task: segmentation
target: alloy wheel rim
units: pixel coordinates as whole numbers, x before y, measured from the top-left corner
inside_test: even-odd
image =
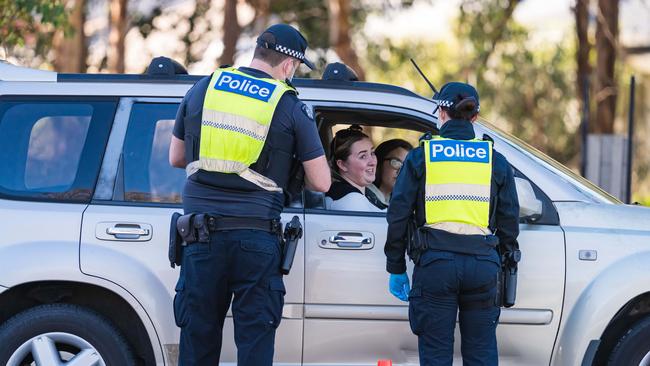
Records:
[[[644,356],[639,365],[640,366],[650,366],[650,351],[648,351],[648,353]]]
[[[106,366],[100,354],[91,344],[81,337],[69,333],[57,332],[51,332],[35,336],[28,340],[16,349],[8,361],[7,366],[19,366],[24,365],[24,362],[31,357],[34,361],[29,365],[48,366],[61,366],[65,365],[74,366]]]

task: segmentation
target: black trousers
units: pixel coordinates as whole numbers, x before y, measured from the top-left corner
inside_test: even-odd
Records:
[[[285,291],[282,276],[279,271],[281,254],[279,241],[276,235],[258,230],[230,230],[211,233],[210,243],[194,243],[184,248],[181,270],[174,300],[174,313],[177,325],[181,328],[179,366],[207,366],[219,364],[224,321],[231,301],[237,350],[237,365],[242,366],[272,366],[276,328],[280,325]]]
[[[429,250],[423,254],[419,263],[414,269],[412,289],[409,296],[409,319],[412,330],[418,337],[418,344],[420,365],[424,366],[453,365],[454,332],[458,316],[461,336],[461,350],[464,366],[494,366],[498,364],[498,357],[496,337],[496,331],[500,310],[495,304],[497,289],[497,278],[500,266],[500,260],[496,250],[488,255],[472,255],[441,251]]]

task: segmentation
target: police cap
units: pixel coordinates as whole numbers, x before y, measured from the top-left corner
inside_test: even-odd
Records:
[[[311,69],[314,69],[314,64],[306,58],[305,53],[308,46],[307,40],[304,37],[300,32],[291,26],[286,24],[275,24],[266,29],[257,39],[257,44],[262,47],[290,56],[299,60]]]
[[[440,107],[453,110],[461,104],[464,104],[471,100],[475,101],[474,113],[478,113],[480,109],[478,93],[474,87],[468,84],[460,82],[449,82],[443,86],[433,99],[438,101]]]

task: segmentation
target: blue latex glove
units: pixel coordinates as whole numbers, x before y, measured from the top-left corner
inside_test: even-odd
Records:
[[[408,295],[410,291],[410,287],[408,275],[405,273],[401,274],[390,274],[389,283],[389,290],[394,296],[403,301],[408,302]]]

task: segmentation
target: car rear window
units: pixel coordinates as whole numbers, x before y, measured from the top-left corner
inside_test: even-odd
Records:
[[[53,99],[46,97],[36,99],[14,98],[6,97],[0,100],[0,195],[6,198],[74,202],[89,202],[92,195],[104,149],[115,110],[116,102],[111,100]]]

